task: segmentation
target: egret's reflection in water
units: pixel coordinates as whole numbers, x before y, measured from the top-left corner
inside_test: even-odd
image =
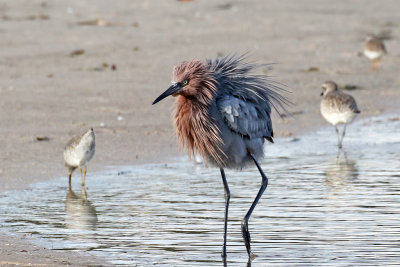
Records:
[[[295,139],[278,139],[275,144],[266,146],[267,157],[261,164],[269,179],[269,185],[253,214],[249,225],[252,239],[252,250],[258,256],[249,264],[240,231],[240,223],[259,189],[260,178],[256,168],[245,169],[241,172],[226,171],[231,193],[229,216],[226,266],[380,266],[397,265],[400,261],[400,229],[399,225],[400,203],[400,120],[383,117],[350,124],[344,147],[346,153],[336,158],[337,145],[334,131],[330,127],[313,134]],[[87,197],[84,191],[78,191],[79,179],[73,185],[75,192],[68,190],[65,177],[56,180],[35,184],[31,189],[17,192],[4,192],[0,194],[0,219],[1,229],[21,233],[30,233],[48,242],[48,248],[84,251],[105,257],[115,264],[133,266],[224,266],[221,256],[224,208],[224,192],[218,169],[194,165],[184,159],[171,164],[150,165],[116,168],[104,173],[91,174],[87,178]]]

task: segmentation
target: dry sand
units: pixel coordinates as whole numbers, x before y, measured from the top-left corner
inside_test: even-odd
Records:
[[[170,118],[173,100],[168,99],[155,106],[151,106],[151,101],[169,86],[172,66],[180,61],[193,58],[203,59],[235,52],[239,53],[250,52],[249,58],[262,63],[271,62],[277,63],[274,68],[262,70],[288,86],[293,93],[285,95],[296,104],[290,108],[295,116],[283,119],[274,116],[274,129],[277,137],[303,134],[328,124],[319,115],[320,85],[326,80],[333,80],[342,85],[356,85],[359,89],[350,92],[357,100],[363,117],[387,113],[399,108],[400,98],[400,49],[398,44],[400,36],[400,6],[398,1],[360,1],[356,0],[328,1],[234,1],[228,0],[220,1],[132,1],[128,0],[110,1],[47,1],[0,1],[0,191],[28,188],[31,183],[66,175],[62,158],[63,147],[68,139],[90,127],[96,128],[97,150],[88,172],[99,171],[110,165],[128,165],[169,161],[171,157],[179,155]],[[105,262],[93,257],[85,258],[73,252],[55,252],[30,244],[30,237],[13,237],[3,234],[0,238],[0,265],[91,265]],[[360,55],[364,39],[370,33],[385,35],[388,54],[384,59],[381,69],[375,72],[369,71],[369,61]],[[44,136],[50,140],[37,141]]]

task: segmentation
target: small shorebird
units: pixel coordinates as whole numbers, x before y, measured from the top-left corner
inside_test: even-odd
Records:
[[[387,52],[384,44],[382,40],[379,38],[375,36],[368,36],[366,40],[364,46],[364,51],[363,49],[364,54],[367,58],[371,60],[371,70],[375,70],[379,67],[381,59]]]
[[[64,158],[66,167],[67,167],[69,179],[69,184],[71,187],[71,182],[72,172],[78,167],[80,172],[81,176],[82,187],[85,183],[86,174],[87,170],[87,164],[92,158],[95,152],[95,135],[92,127],[91,129],[84,133],[83,135],[72,138],[66,145],[64,151]],[[82,173],[82,168],[84,168],[84,173]]]
[[[263,147],[265,140],[273,143],[273,136],[272,121],[270,117],[272,107],[281,107],[285,111],[284,105],[288,101],[279,93],[282,89],[263,75],[253,74],[254,69],[264,66],[244,62],[244,57],[230,56],[204,62],[196,60],[183,62],[174,68],[172,78],[172,85],[152,103],[154,104],[171,95],[176,97],[176,106],[174,117],[176,132],[181,145],[187,147],[190,156],[195,156],[198,152],[206,163],[219,167],[225,191],[225,219],[222,256],[226,260],[226,243],[228,212],[230,193],[225,175],[224,168],[232,168],[239,169],[251,163],[255,164],[262,178],[262,183],[257,195],[241,224],[242,234],[249,257],[251,260],[250,235],[248,228],[248,221],[252,213],[268,184],[268,179],[257,161],[264,156]]]
[[[338,147],[342,149],[342,142],[345,135],[346,127],[347,124],[352,122],[356,116],[360,111],[357,106],[355,99],[350,95],[345,93],[338,89],[338,87],[336,83],[332,81],[328,81],[322,84],[322,91],[321,96],[323,96],[322,100],[320,104],[320,109],[321,113],[326,120],[334,126],[337,134],[338,140]],[[339,136],[338,124],[344,124],[343,132],[341,138]]]

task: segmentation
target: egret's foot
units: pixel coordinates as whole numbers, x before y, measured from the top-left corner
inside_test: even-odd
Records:
[[[258,256],[252,253],[251,254],[250,256],[249,254],[247,265],[247,267],[251,267],[252,265],[252,261]]]
[[[253,253],[250,253],[249,258],[250,261],[254,260],[257,256],[258,258],[258,255]]]
[[[223,247],[223,249],[221,253],[221,257],[226,259],[227,255],[226,251],[226,247]]]
[[[222,262],[224,267],[227,267],[227,258],[226,257],[222,257]]]
[[[248,221],[244,218],[241,223],[241,227],[243,239],[244,240],[247,251],[247,252],[250,258],[251,254],[251,250],[250,241],[251,241],[250,234],[248,228]]]

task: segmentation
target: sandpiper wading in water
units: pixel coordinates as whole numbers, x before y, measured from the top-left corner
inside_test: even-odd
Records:
[[[330,123],[334,126],[337,134],[338,142],[338,147],[342,148],[343,139],[345,135],[346,129],[346,124],[351,123],[360,112],[357,106],[355,99],[350,95],[345,93],[338,89],[337,84],[332,81],[328,81],[322,84],[322,91],[321,96],[323,97],[320,104],[320,110],[323,117]],[[339,131],[337,125],[344,124],[343,132],[341,138],[339,135]]]
[[[63,153],[66,167],[67,167],[69,179],[69,184],[71,187],[71,179],[73,171],[78,167],[81,175],[81,183],[83,187],[85,185],[85,181],[87,170],[87,164],[92,158],[95,152],[95,136],[93,128],[90,129],[82,135],[72,138],[66,145]]]

